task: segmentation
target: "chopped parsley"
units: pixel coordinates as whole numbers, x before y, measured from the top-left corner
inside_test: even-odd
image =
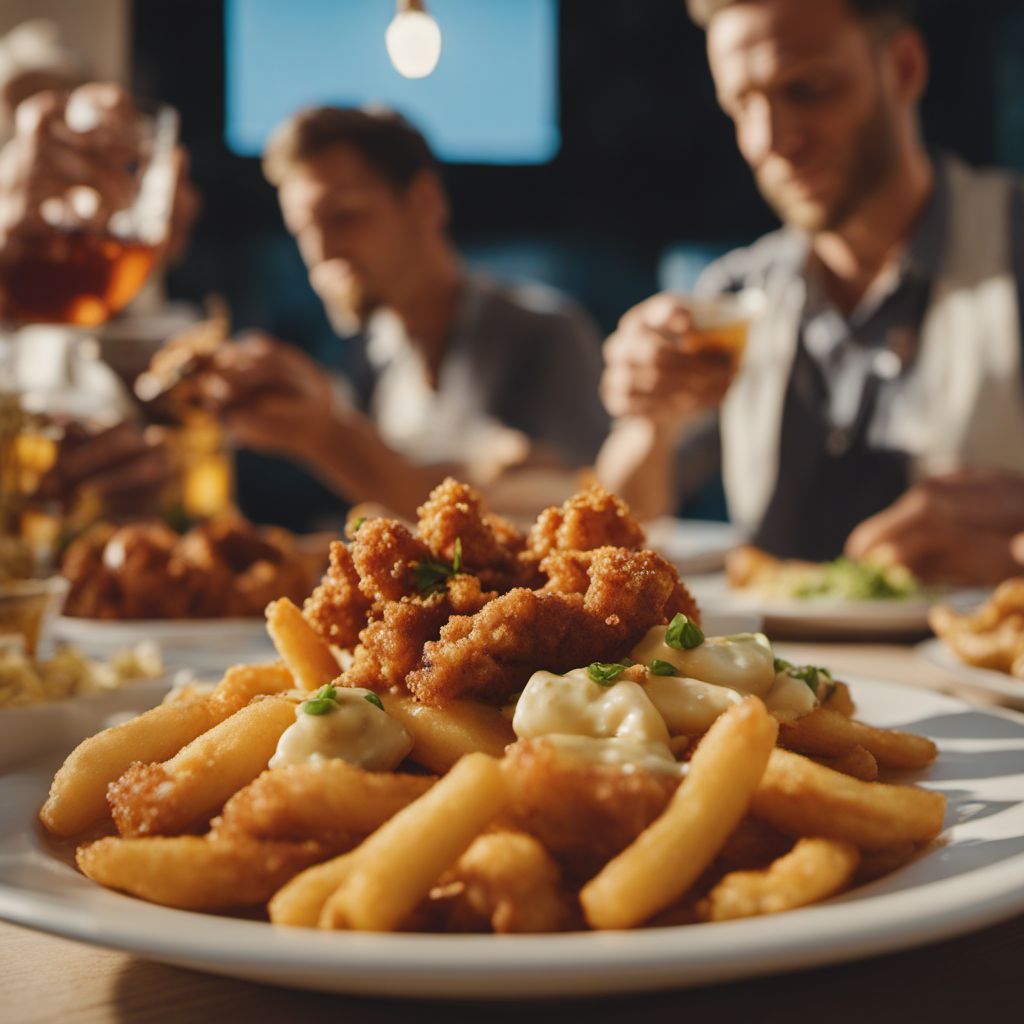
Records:
[[[335,700],[337,693],[336,688],[329,684],[322,687],[300,706],[306,714],[317,716],[325,714],[333,710],[336,705]]]
[[[462,553],[461,538],[456,538],[453,554],[453,561],[450,566],[444,563],[428,559],[413,565],[413,577],[414,585],[420,594],[426,595],[442,591],[447,580],[462,572]]]
[[[674,665],[663,660],[657,659],[653,659],[649,667],[651,672],[656,675],[663,676],[673,676],[677,675],[678,671]]]
[[[805,683],[815,695],[821,698],[821,691],[826,690],[831,693],[832,676],[828,669],[811,665],[795,666],[783,659],[775,658],[775,673],[784,673]],[[827,681],[827,685],[823,685],[823,680]]]
[[[607,663],[593,662],[588,666],[587,671],[589,678],[596,683],[602,686],[608,687],[629,667],[620,663]]]
[[[364,524],[367,518],[366,516],[360,516],[354,520],[350,527],[350,531],[353,535],[357,533],[362,525]]]
[[[382,702],[380,698],[376,693],[371,692],[364,695],[364,700],[373,705],[382,711],[385,710]]]
[[[669,646],[678,650],[691,650],[701,645],[705,638],[703,633],[698,626],[682,613],[677,613],[667,628],[665,636],[665,643]]]

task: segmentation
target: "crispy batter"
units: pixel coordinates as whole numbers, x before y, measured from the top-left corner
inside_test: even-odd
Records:
[[[570,894],[562,885],[558,866],[540,843],[527,834],[495,830],[478,837],[431,894],[434,924],[453,932],[544,933],[564,930],[575,924]]]
[[[484,511],[480,494],[472,487],[449,477],[433,490],[426,501],[418,510],[417,534],[430,549],[435,559],[450,563],[454,557],[456,540],[461,542],[462,563],[470,573],[481,568],[508,568],[523,545],[523,539],[513,525]]]
[[[589,550],[606,546],[637,548],[644,544],[644,532],[624,502],[598,485],[592,486],[570,498],[560,507],[553,507],[542,512],[530,532],[528,541],[530,549],[542,557],[555,550]]]
[[[385,603],[380,618],[373,621],[361,631],[351,667],[341,676],[343,685],[363,687],[380,691],[404,689],[407,675],[422,665],[424,646],[439,637],[442,628],[453,615],[472,615],[496,595],[482,592],[478,578],[467,575],[458,575],[448,580],[444,591],[424,597],[407,597]]]
[[[340,540],[331,543],[329,567],[320,583],[304,603],[303,615],[325,640],[340,647],[351,648],[357,643],[360,631],[365,627],[371,603],[359,588],[359,578],[349,548]]]
[[[566,754],[543,740],[521,740],[507,749],[506,762],[511,798],[508,822],[536,837],[561,865],[568,878],[580,882],[593,876],[605,863],[631,843],[664,809],[680,781],[675,775],[654,773],[633,766],[628,772],[615,766],[592,763]]]
[[[424,645],[423,666],[405,679],[409,690],[426,704],[442,705],[459,696],[471,696],[498,703],[523,686],[535,670],[565,671],[594,660],[610,660],[627,652],[651,626],[664,622],[663,609],[676,584],[675,569],[653,552],[631,552],[618,548],[604,548],[593,553],[588,571],[590,581],[585,595],[536,592],[520,588],[494,599],[472,617],[455,616],[441,629],[440,638]]]
[[[416,594],[413,569],[416,564],[430,559],[430,552],[424,544],[410,533],[408,529],[396,520],[382,519],[369,519],[362,524],[356,535],[351,548],[353,563],[359,579],[359,588],[368,600],[374,603],[399,600],[404,596]]]
[[[217,836],[243,836],[254,839],[295,842],[315,839],[333,854],[350,849],[399,810],[424,793],[435,782],[432,776],[366,771],[341,760],[329,759],[267,770],[228,800],[220,816],[212,821],[212,833]]]

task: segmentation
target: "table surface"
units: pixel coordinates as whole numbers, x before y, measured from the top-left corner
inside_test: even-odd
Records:
[[[528,1013],[532,1024],[583,1018],[590,1024],[624,1020],[651,1022],[697,1019],[778,1021],[859,1022],[869,1013],[880,1021],[995,1019],[988,1015],[1020,1004],[1024,955],[1024,915],[964,937],[901,953],[799,973],[699,989],[588,1000],[486,1003],[415,1002],[320,994],[227,979],[144,961],[132,955],[79,944],[0,922],[0,1019],[7,1024],[35,1022],[172,1022],[220,1019],[226,1013],[249,1022],[277,1020],[399,1022],[445,1018],[447,1024],[485,1020],[490,1024],[516,1021]],[[980,703],[995,703],[991,697],[959,688],[944,671],[917,658],[910,647],[894,644],[779,644],[782,653],[799,662],[829,665],[836,675],[861,675],[952,692]]]

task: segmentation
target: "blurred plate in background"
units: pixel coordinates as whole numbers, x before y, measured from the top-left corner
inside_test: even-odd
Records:
[[[648,545],[671,562],[683,573],[711,572],[724,566],[726,552],[743,541],[741,533],[730,523],[706,520],[691,520],[662,517],[644,524]]]

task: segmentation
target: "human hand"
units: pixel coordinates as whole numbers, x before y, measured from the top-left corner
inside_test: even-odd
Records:
[[[735,359],[725,352],[703,350],[685,299],[663,292],[644,301],[627,312],[604,346],[605,368],[601,384],[602,400],[614,417],[643,417],[667,424],[677,423],[718,405],[727,391],[735,370]]]
[[[105,514],[115,516],[152,511],[158,506],[164,486],[172,480],[175,472],[174,461],[164,432],[157,428],[141,428],[125,421],[109,428],[94,428],[76,422],[67,425],[59,443],[54,464],[42,478],[33,497],[55,501],[68,508],[86,489],[97,498]]]
[[[198,377],[200,393],[205,406],[216,414],[231,439],[242,446],[261,451],[307,458],[319,447],[323,433],[332,420],[337,400],[329,375],[301,350],[258,332],[252,332],[217,349]]]
[[[914,486],[888,508],[857,526],[846,541],[845,552],[851,557],[905,565],[923,582],[963,585],[991,585],[1024,571],[1024,476],[991,470],[965,470],[927,479]]]
[[[18,245],[26,239],[52,232],[53,228],[88,227],[104,222],[112,210],[122,209],[133,203],[138,185],[132,168],[138,157],[137,115],[129,94],[113,83],[89,83],[69,93],[46,91],[31,97],[17,107],[14,136],[0,152],[0,244],[5,260],[17,257]]]

